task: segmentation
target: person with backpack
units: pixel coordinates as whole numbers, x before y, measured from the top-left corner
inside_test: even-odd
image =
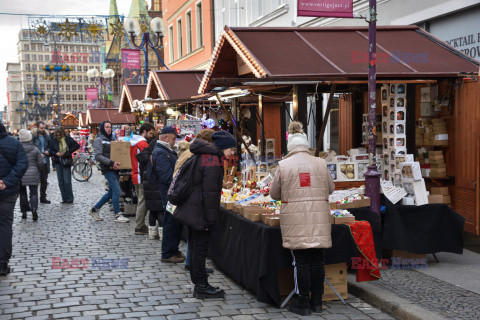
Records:
[[[100,209],[110,200],[112,201],[115,219],[115,222],[123,223],[127,223],[131,220],[122,215],[120,209],[119,197],[121,191],[119,181],[119,163],[110,159],[110,142],[115,140],[112,134],[112,124],[108,121],[103,121],[100,126],[100,132],[97,136],[94,142],[95,159],[100,165],[101,171],[108,183],[108,190],[96,204],[89,210],[89,214],[97,221],[102,221],[103,219],[98,214]]]
[[[177,207],[174,212],[174,218],[189,227],[190,276],[194,286],[193,296],[200,299],[211,298],[220,298],[224,296],[224,290],[211,286],[208,282],[208,277],[205,266],[211,230],[214,229],[218,218],[223,180],[223,158],[233,156],[237,145],[235,138],[229,133],[225,131],[216,131],[211,137],[213,144],[201,139],[195,139],[189,147],[194,156],[186,161],[182,167],[174,182],[172,196],[175,194],[175,189],[180,187],[182,182],[190,181],[190,189],[185,201],[174,203]],[[188,174],[192,177],[182,177],[182,173]],[[186,169],[190,165],[194,167]]]
[[[32,134],[24,129],[19,130],[19,139],[27,155],[29,165],[27,170],[21,179],[20,196],[20,209],[22,213],[22,219],[27,219],[27,211],[31,211],[33,221],[38,221],[38,216],[37,212],[38,206],[38,195],[39,173],[45,164],[44,163],[42,154],[32,142]],[[29,190],[29,200],[27,193],[27,186]]]
[[[136,156],[148,146],[147,140],[151,139],[155,131],[155,127],[150,123],[145,123],[140,126],[139,135],[134,134],[130,140],[130,154],[132,166],[131,176],[137,197],[137,203],[135,225],[135,234],[139,235],[148,234],[148,229],[145,224],[145,218],[147,211],[145,204],[143,181],[140,172],[140,165]]]
[[[289,126],[289,133],[287,147],[289,153],[284,159],[280,161],[270,188],[271,199],[283,201],[280,211],[280,223],[283,247],[291,250],[295,272],[295,285],[297,297],[289,306],[289,311],[302,316],[310,315],[312,311],[318,313],[322,311],[322,305],[323,285],[325,276],[324,261],[324,249],[332,247],[329,196],[335,189],[332,177],[324,160],[313,155],[309,149],[310,145],[303,131],[303,126],[300,122],[294,121]]]
[[[28,168],[28,160],[24,149],[19,141],[15,138],[9,135],[4,125],[0,121],[0,276],[5,276],[10,273],[9,261],[12,254],[12,246],[14,211],[15,204],[20,190],[20,182],[22,177]]]
[[[47,199],[46,193],[48,184],[48,175],[50,172],[50,162],[51,142],[51,138],[46,129],[46,125],[42,120],[38,124],[38,129],[31,132],[33,136],[32,142],[40,151],[44,155],[43,160],[45,166],[42,166],[40,173],[40,203],[48,204],[52,203]]]
[[[163,214],[162,225],[162,240],[161,261],[169,263],[181,263],[185,261],[185,256],[179,250],[179,246],[182,226],[177,220],[173,219],[172,214],[165,211],[167,204],[167,195],[172,179],[174,169],[177,158],[177,154],[173,149],[176,139],[180,137],[172,126],[167,126],[162,129],[158,140],[153,151],[151,165],[152,174],[149,176],[154,176],[157,183],[157,187],[161,202],[161,209]]]

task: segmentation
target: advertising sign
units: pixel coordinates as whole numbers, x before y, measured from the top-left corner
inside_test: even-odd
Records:
[[[140,50],[132,49],[122,49],[121,52],[122,59],[123,79],[123,83],[133,84],[137,84],[141,83],[141,61]]]
[[[89,87],[91,88],[86,88],[87,108],[90,109],[94,109],[99,108],[99,101],[98,92],[98,88],[94,87]]]
[[[353,18],[353,0],[298,0],[298,16],[328,17]]]

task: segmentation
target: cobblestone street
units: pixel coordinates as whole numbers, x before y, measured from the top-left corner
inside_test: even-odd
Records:
[[[188,272],[183,269],[183,265],[173,265],[160,262],[160,241],[148,240],[147,236],[134,235],[134,223],[122,224],[113,222],[113,215],[108,208],[102,208],[101,215],[106,220],[96,223],[86,212],[98,200],[103,192],[102,176],[97,171],[88,183],[73,182],[75,201],[73,205],[60,204],[56,175],[53,171],[49,177],[49,198],[53,204],[39,206],[39,221],[33,223],[30,212],[27,220],[21,220],[18,205],[15,212],[12,266],[13,272],[6,277],[0,278],[0,319],[46,319],[69,318],[94,319],[167,319],[171,320],[190,319],[277,319],[281,318],[296,319],[295,315],[288,311],[257,302],[254,296],[217,270],[210,278],[211,284],[224,288],[226,292],[225,299],[205,301],[192,298],[192,288]],[[339,302],[327,303],[323,314],[302,318],[329,319],[393,319],[387,315],[356,298],[350,296],[347,307]],[[100,270],[92,268],[92,258],[128,259],[128,267],[124,269]],[[52,257],[60,257],[64,259],[90,259],[86,269],[52,269]],[[185,242],[181,248],[185,254]],[[209,260],[208,265],[214,267]]]

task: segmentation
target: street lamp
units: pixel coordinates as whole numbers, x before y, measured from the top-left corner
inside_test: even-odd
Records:
[[[164,20],[158,17],[155,18],[150,21],[150,29],[153,34],[157,36],[153,43],[150,38],[150,32],[148,31],[148,27],[144,25],[141,27],[137,19],[133,18],[129,18],[125,19],[124,26],[125,30],[130,36],[131,40],[131,44],[138,49],[142,49],[145,53],[145,83],[149,82],[148,81],[148,49],[149,47],[153,49],[160,61],[166,66],[161,59],[156,49],[160,49],[163,48],[160,41],[164,36],[166,32],[167,28]],[[140,45],[135,44],[135,38],[140,35],[143,30],[145,30],[142,37],[142,41]]]
[[[33,109],[32,115],[38,120],[47,120],[48,115],[51,113],[51,104],[48,104],[45,106],[40,105],[39,102],[45,100],[45,92],[39,90],[36,77],[34,74],[34,81],[32,90],[26,92],[29,101],[30,101],[34,104],[30,107]]]
[[[56,64],[56,60],[52,55],[52,62],[46,65],[41,68],[45,71],[44,80],[49,80],[51,81],[56,80],[56,107],[54,106],[57,110],[57,115],[61,115],[60,105],[60,97],[59,84],[60,78],[62,81],[71,80],[72,78],[70,75],[71,68],[67,65],[63,64]],[[56,53],[56,48],[55,50]],[[53,96],[52,99],[53,101]],[[56,47],[56,43],[55,46]]]
[[[99,93],[100,107],[102,107],[102,101],[104,101],[103,107],[107,107],[107,96],[106,92],[104,92],[103,88],[106,83],[104,82],[106,79],[110,79],[114,77],[115,76],[115,72],[111,69],[107,69],[100,73],[98,69],[94,68],[92,68],[86,72],[87,77],[92,80],[92,81],[97,87],[97,91],[99,87],[100,88]]]

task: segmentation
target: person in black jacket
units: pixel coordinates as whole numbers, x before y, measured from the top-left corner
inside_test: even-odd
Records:
[[[219,212],[220,201],[223,179],[223,158],[233,156],[235,148],[237,144],[235,139],[232,135],[225,131],[216,131],[212,136],[213,144],[200,139],[195,139],[190,146],[190,150],[194,155],[200,155],[195,164],[195,168],[192,181],[193,187],[192,192],[188,200],[177,207],[174,213],[175,218],[189,227],[189,255],[191,280],[195,284],[193,295],[198,298],[218,298],[224,296],[224,290],[213,287],[208,283],[208,277],[205,268],[206,256],[211,230],[215,227]]]
[[[0,276],[4,276],[11,272],[8,264],[12,254],[13,218],[13,214],[15,205],[20,189],[20,182],[22,177],[28,168],[28,160],[24,149],[20,142],[15,138],[10,136],[6,130],[5,126],[0,121]]]
[[[58,182],[61,193],[62,199],[61,203],[73,204],[74,199],[73,191],[72,189],[71,168],[73,164],[72,154],[81,146],[71,137],[65,134],[63,127],[57,127],[55,130],[55,136],[51,142],[51,149],[53,157],[53,162],[56,169]]]

